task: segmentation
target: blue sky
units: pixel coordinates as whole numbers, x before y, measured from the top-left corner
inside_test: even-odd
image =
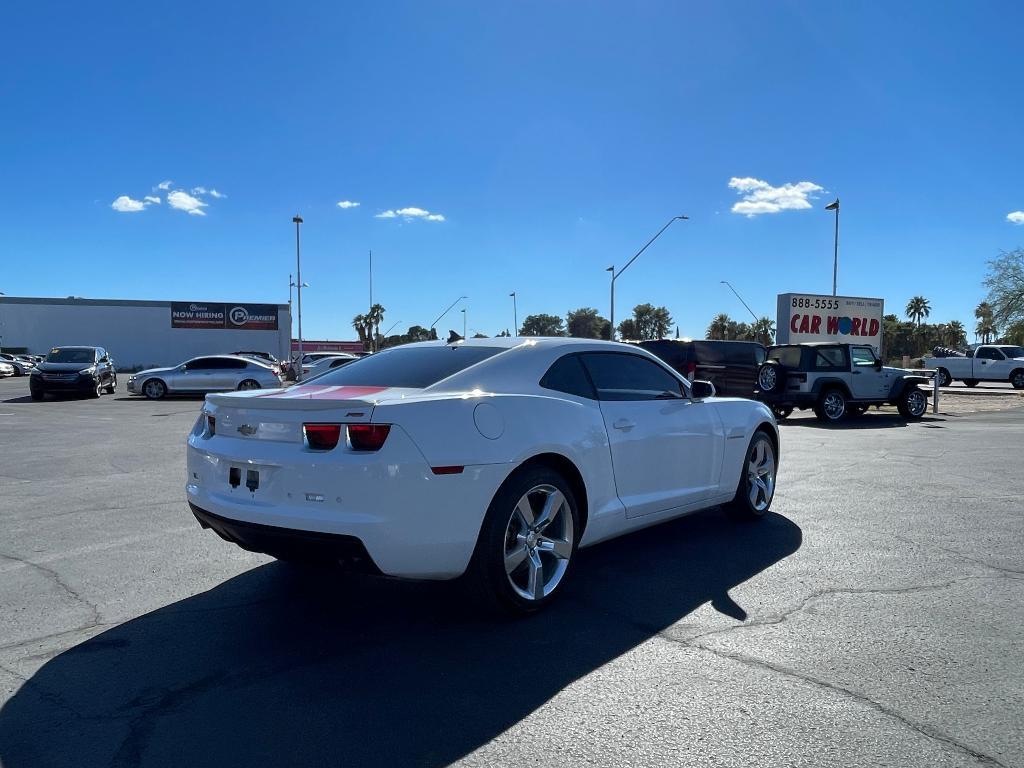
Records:
[[[744,320],[745,310],[719,281],[729,279],[759,313],[772,314],[780,291],[830,292],[833,218],[821,208],[838,194],[842,200],[839,293],[886,298],[887,310],[899,312],[914,293],[931,299],[933,321],[960,319],[971,328],[987,259],[1024,243],[1024,227],[1006,218],[1024,207],[1020,39],[1024,10],[1020,3],[408,3],[284,4],[21,4],[6,10],[0,38],[0,289],[9,295],[216,300],[285,301],[294,259],[293,214],[303,215],[304,334],[308,337],[351,338],[350,318],[367,305],[367,250],[375,251],[374,297],[387,307],[387,324],[427,324],[458,295],[467,295],[469,326],[490,335],[512,325],[511,290],[519,295],[519,316],[591,305],[608,315],[608,264],[622,265],[672,214],[687,214],[636,262],[617,284],[617,318],[642,300],[669,306],[684,335],[699,335],[717,311]],[[378,214],[412,208],[444,218]],[[439,329],[462,328],[454,312]]]

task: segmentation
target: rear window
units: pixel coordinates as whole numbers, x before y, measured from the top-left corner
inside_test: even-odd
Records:
[[[423,389],[430,386],[462,370],[504,351],[504,347],[450,346],[432,346],[428,347],[401,347],[377,353],[354,361],[340,368],[333,369],[315,378],[316,384],[332,386],[374,386]]]
[[[94,349],[68,348],[53,348],[48,354],[46,360],[51,363],[89,363],[94,361],[96,353]]]
[[[667,340],[640,341],[639,346],[658,357],[676,370],[681,370],[689,362],[694,359],[694,342]]]
[[[799,368],[801,362],[802,348],[793,346],[774,348],[768,352],[767,359],[774,361],[785,368]]]

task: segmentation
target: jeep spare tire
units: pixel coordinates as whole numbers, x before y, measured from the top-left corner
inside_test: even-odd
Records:
[[[759,390],[766,394],[775,394],[783,391],[785,382],[785,371],[777,362],[769,361],[761,365],[757,375],[757,382]]]

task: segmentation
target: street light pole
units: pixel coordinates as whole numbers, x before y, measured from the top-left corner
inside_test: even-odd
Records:
[[[612,278],[610,322],[614,322],[614,286],[615,282],[618,278],[651,244],[657,240],[666,229],[677,220],[686,220],[690,217],[683,215],[678,215],[670,219],[619,271],[610,270],[612,273]],[[614,341],[615,333],[615,329],[613,324],[610,331],[610,339]]]
[[[721,280],[720,283],[727,285],[730,289],[736,296],[752,316],[756,324],[760,320],[753,311],[747,304],[736,290],[729,281],[725,280]]]
[[[463,322],[464,326],[462,338],[465,340],[467,331],[467,311],[465,307],[461,311],[463,315]]]
[[[296,373],[296,381],[301,381],[302,377],[303,344],[302,323],[302,312],[301,295],[302,291],[301,268],[300,243],[300,226],[304,220],[297,214],[292,220],[296,228],[296,259],[297,263],[296,276],[297,309],[298,311],[298,357],[299,361]]]
[[[518,294],[514,291],[509,296],[513,298],[514,318],[514,330],[512,335],[517,338],[519,334],[518,330],[517,307],[516,299]]]
[[[430,330],[434,330],[438,322],[457,304],[461,301],[468,298],[467,296],[461,296],[454,301],[432,322],[430,326]]]
[[[834,210],[835,212],[834,258],[833,279],[833,296],[837,296],[837,283],[838,251],[839,222],[840,202],[838,196],[833,203],[825,207],[825,210]]]
[[[615,277],[615,269],[613,264],[605,270],[611,273],[610,304],[610,317],[609,321],[610,325],[609,334],[609,340],[614,341],[615,334],[614,313],[614,299]]]

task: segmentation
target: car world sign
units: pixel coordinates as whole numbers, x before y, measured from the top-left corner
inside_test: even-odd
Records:
[[[777,314],[777,344],[829,341],[868,344],[880,355],[882,343],[882,321],[884,306],[884,299],[788,293],[778,295]]]
[[[188,329],[278,330],[278,309],[276,305],[254,304],[233,304],[186,302],[173,302],[171,306],[171,327]]]

